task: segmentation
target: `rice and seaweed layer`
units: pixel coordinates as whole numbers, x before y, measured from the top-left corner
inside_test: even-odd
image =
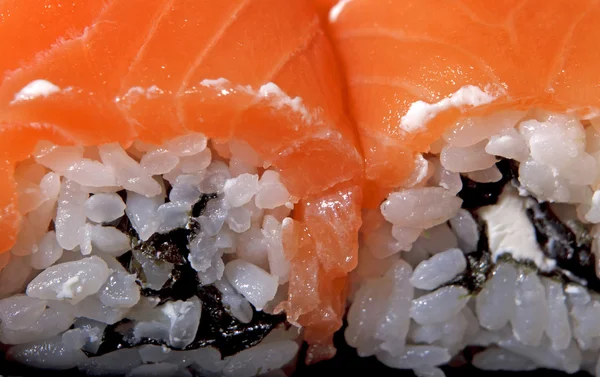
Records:
[[[33,367],[62,370],[76,368],[89,375],[189,375],[193,373],[233,376],[249,376],[283,367],[295,358],[300,346],[300,331],[285,323],[285,315],[273,313],[275,306],[287,297],[289,262],[283,254],[282,233],[295,202],[275,172],[244,142],[234,140],[224,145],[210,142],[201,134],[195,133],[179,137],[159,147],[137,143],[127,151],[115,144],[88,148],[56,146],[48,143],[40,143],[31,159],[18,166],[16,173],[24,221],[21,233],[11,253],[4,253],[0,283],[0,341],[8,346],[7,358]]]
[[[290,266],[283,252],[282,236],[295,202],[270,166],[243,142],[215,143],[198,134],[189,134],[158,147],[137,143],[127,151],[115,144],[90,148],[60,147],[41,142],[32,158],[17,168],[21,212],[26,213],[23,229],[11,253],[0,256],[0,338],[10,359],[36,368],[77,369],[89,375],[174,376],[205,375],[250,376],[261,374],[288,376],[299,351],[303,333],[273,311],[286,297]],[[600,222],[600,136],[593,122],[569,116],[533,111],[466,120],[447,133],[416,161],[418,167],[408,185],[391,193],[378,210],[364,210],[358,268],[351,273],[345,341],[362,357],[373,356],[391,368],[413,369],[419,376],[443,376],[439,365],[468,363],[487,370],[530,370],[541,367],[570,372],[585,370],[599,375],[600,319],[597,230]]]
[[[365,212],[361,246],[358,269],[353,272],[353,288],[345,339],[362,356],[373,356],[390,367],[412,369],[419,375],[443,376],[438,366],[448,363],[459,365],[469,362],[480,369],[513,371],[547,368],[573,373],[581,369],[600,376],[600,310],[597,233],[600,207],[599,192],[600,135],[596,130],[595,120],[581,120],[573,116],[533,111],[527,113],[504,113],[482,118],[465,119],[432,146],[430,153],[417,159],[417,169],[409,186],[392,193],[378,210]]]

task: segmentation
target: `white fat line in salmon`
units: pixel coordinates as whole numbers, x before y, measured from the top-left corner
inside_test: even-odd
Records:
[[[40,97],[46,97],[50,95],[61,91],[61,88],[49,81],[41,79],[39,79],[31,82],[24,87],[17,93],[15,95],[13,101],[11,101],[11,105],[18,102],[31,100]]]
[[[330,9],[329,16],[329,22],[334,23],[332,22],[336,22],[339,16],[343,10],[345,6],[351,2],[351,0],[340,0]]]
[[[476,107],[484,105],[492,102],[502,94],[502,90],[491,90],[495,89],[488,86],[483,90],[476,86],[470,85],[466,85],[444,99],[432,104],[420,100],[412,103],[408,111],[401,119],[400,128],[407,132],[414,132],[420,130],[440,113],[452,108],[459,108],[467,106]]]
[[[205,87],[212,88],[218,91],[224,96],[232,94],[238,91],[246,93],[256,97],[258,99],[266,98],[271,100],[271,104],[275,109],[279,110],[284,107],[288,107],[294,112],[300,114],[305,122],[309,124],[315,122],[315,117],[303,103],[302,98],[298,97],[292,98],[281,89],[277,84],[270,82],[263,85],[257,90],[248,85],[244,86],[240,85],[234,85],[228,80],[224,78],[206,79],[201,81],[200,85]]]

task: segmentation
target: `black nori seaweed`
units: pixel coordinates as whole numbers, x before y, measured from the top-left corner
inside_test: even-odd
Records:
[[[187,263],[186,259],[189,252],[187,246],[192,237],[199,231],[199,225],[194,219],[202,214],[208,202],[213,199],[217,198],[217,194],[202,194],[198,201],[192,206],[192,216],[187,226],[188,227],[175,229],[170,232],[165,234],[155,233],[147,241],[140,241],[138,235],[127,216],[122,216],[114,226],[121,231],[130,237],[132,249],[140,251],[153,259],[165,261],[178,265]]]
[[[147,288],[141,290],[141,295],[149,297],[158,297],[160,300],[160,305],[168,301],[186,300],[197,295],[198,287],[200,283],[197,277],[197,272],[191,268],[188,264],[175,266],[169,279],[161,289],[157,291]]]
[[[546,256],[556,261],[557,265],[560,269],[568,271],[577,277],[586,281],[588,289],[600,292],[600,281],[596,275],[595,270],[595,257],[591,251],[591,241],[589,237],[577,237],[569,227],[562,223],[560,219],[554,214],[548,203],[543,202],[541,203],[533,198],[529,198],[527,204],[527,208],[526,212],[535,229],[538,243]],[[563,280],[569,280],[568,277],[563,277]]]
[[[500,195],[506,184],[514,179],[518,178],[518,162],[507,159],[501,159],[496,165],[502,174],[502,179],[497,182],[487,183],[481,183],[473,181],[465,176],[461,175],[462,184],[463,186],[458,195],[463,201],[462,208],[473,210],[488,205],[496,204]]]
[[[244,324],[231,315],[222,303],[220,290],[211,285],[202,287],[196,273],[187,260],[189,252],[188,245],[190,241],[199,230],[199,225],[193,218],[201,215],[210,200],[217,198],[217,194],[203,194],[193,207],[190,222],[187,227],[177,229],[165,234],[154,234],[146,241],[140,241],[127,216],[123,216],[115,225],[118,229],[130,236],[133,250],[140,251],[152,259],[173,263],[174,268],[169,279],[160,290],[142,289],[141,293],[145,296],[158,297],[161,305],[169,301],[186,300],[196,295],[202,302],[202,311],[200,325],[196,338],[186,349],[195,349],[208,346],[217,347],[224,358],[257,344],[272,330],[285,321],[285,315],[271,315],[254,310],[252,322]],[[122,348],[128,348],[144,344],[164,345],[155,339],[143,339],[135,344],[130,337],[118,331],[118,327],[129,322],[125,320],[106,328],[104,339],[98,354],[103,354]],[[137,274],[141,278],[138,264],[130,250],[117,259],[129,272]]]
[[[129,320],[125,319],[112,325],[108,325],[105,329],[103,336],[103,338],[97,353],[91,356],[100,356],[104,354],[124,348],[131,348],[133,345],[125,340],[123,334],[118,331],[117,328],[122,325],[130,322]]]
[[[200,198],[194,205],[192,209],[192,217],[196,217],[200,216],[203,212],[208,202],[209,201],[218,197],[219,196],[215,193],[211,194],[203,194]]]
[[[163,302],[168,299],[179,300],[185,300],[195,295],[196,289],[195,287],[199,284],[196,272],[191,267],[187,259],[189,253],[188,244],[196,233],[196,229],[199,225],[192,219],[186,228],[179,228],[165,234],[154,234],[146,241],[140,241],[136,238],[132,238],[132,242],[133,250],[140,251],[150,258],[160,262],[167,262],[175,265],[168,280],[159,292],[149,289],[142,289],[142,294],[148,296],[159,296]],[[139,279],[144,280],[143,272],[140,265],[131,252],[128,257],[123,257],[119,260],[129,272],[137,275]]]
[[[186,264],[189,251],[187,246],[192,237],[199,231],[199,224],[192,218],[201,215],[205,208],[208,201],[217,197],[217,194],[202,194],[198,201],[194,204],[191,217],[187,227],[175,229],[165,234],[155,233],[147,241],[140,241],[138,235],[127,216],[123,216],[115,226],[118,229],[130,237],[132,249],[137,250],[142,252],[151,258],[164,261],[178,265]],[[123,266],[129,268],[128,264]]]
[[[201,287],[198,289],[198,296],[203,303],[200,327],[196,339],[185,349],[193,349],[210,345],[214,346],[220,350],[223,357],[231,355],[257,344],[272,330],[279,325],[285,322],[285,315],[270,315],[260,311],[253,310],[252,322],[246,324],[241,322],[234,317],[226,310],[221,301],[221,292],[215,287],[210,285]]]
[[[191,229],[179,228],[171,231],[165,234],[155,233],[146,241],[139,242],[135,245],[134,250],[137,250],[156,260],[169,262],[178,265],[186,263],[187,250],[188,250],[187,246],[193,235]]]
[[[589,289],[600,292],[600,281],[595,273],[595,258],[591,250],[591,238],[574,233],[572,229],[564,224],[560,220],[552,211],[548,203],[539,202],[531,195],[528,199],[526,212],[536,232],[537,241],[546,256],[556,261],[558,269],[548,273],[538,271],[542,275],[557,279],[565,283],[574,281],[574,277],[586,282]],[[476,219],[475,210],[484,206],[496,204],[505,186],[510,183],[518,187],[518,162],[504,158],[496,164],[503,176],[500,181],[492,183],[477,183],[461,175],[463,187],[458,196],[463,199],[462,208],[468,209]],[[477,252],[467,255],[468,264],[467,271],[448,284],[458,284],[477,292],[485,281],[480,278],[490,273],[491,262],[487,242],[487,235],[484,227],[480,223],[480,241]],[[533,263],[517,262],[521,265],[528,265],[532,268],[537,269]]]
[[[491,254],[489,250],[486,228],[485,224],[479,223],[480,237],[476,251],[466,255],[467,263],[467,267],[465,271],[449,282],[444,285],[459,285],[464,287],[474,294],[478,293],[483,287],[494,265],[491,259]]]
[[[231,315],[222,303],[220,290],[211,285],[200,287],[195,283],[196,291],[195,295],[202,301],[202,311],[200,325],[195,339],[185,350],[197,349],[203,347],[212,346],[218,349],[223,357],[232,355],[259,343],[274,329],[285,322],[285,315],[271,315],[254,310],[252,321],[246,324],[241,322]],[[124,320],[113,325],[107,326],[102,343],[97,354],[100,355],[123,348],[129,348],[145,344],[167,345],[154,339],[145,338],[138,342],[133,342],[130,337],[120,332],[119,328],[131,321]],[[166,298],[160,304],[176,298]],[[165,292],[161,290],[158,294],[162,296]]]
[[[137,240],[138,239],[138,235],[134,228],[133,227],[128,217],[126,215],[114,221],[114,223],[110,224],[108,224],[113,226],[128,236],[133,240],[133,239]]]

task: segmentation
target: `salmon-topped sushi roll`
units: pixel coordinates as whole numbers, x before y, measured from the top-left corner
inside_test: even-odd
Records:
[[[303,339],[309,343],[308,361],[333,356],[332,335],[341,325],[345,308],[347,275],[357,264],[363,161],[355,132],[344,108],[342,83],[334,54],[312,2],[301,0],[192,0],[36,1],[2,3],[0,23],[2,77],[0,81],[0,233],[0,343],[8,346],[8,358],[40,369],[79,369],[90,375],[144,375],[148,372],[187,373],[191,370],[220,375],[251,376],[283,367],[295,358]]]
[[[363,356],[374,355],[390,367],[415,369],[418,375],[441,375],[438,365],[470,361],[480,369],[499,370],[559,369],[571,373],[582,370],[598,373],[599,310],[598,225],[600,221],[600,143],[600,80],[597,20],[600,14],[598,1],[424,0],[415,1],[352,0],[339,2],[330,10],[328,27],[346,75],[350,111],[355,121],[365,157],[365,210],[358,270],[352,275],[353,289],[345,338]]]

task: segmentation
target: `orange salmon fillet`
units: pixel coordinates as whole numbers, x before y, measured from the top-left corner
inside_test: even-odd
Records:
[[[10,71],[15,70],[52,46],[65,40],[82,34],[84,30],[98,15],[105,6],[105,2],[92,0],[75,2],[56,2],[44,0],[29,0],[25,2],[18,0],[5,0],[0,3],[0,35],[8,36],[0,46],[0,55],[2,59],[0,63],[0,74],[4,74]]]
[[[535,106],[554,111],[575,110],[584,113],[600,107],[600,72],[597,68],[600,50],[593,47],[600,37],[596,22],[600,17],[600,2],[589,0],[500,0],[496,1],[478,0],[351,0],[344,6],[337,19],[329,28],[346,73],[350,108],[357,125],[366,161],[365,173],[368,183],[365,196],[368,205],[376,206],[390,188],[401,186],[412,171],[416,153],[426,152],[431,144],[462,116],[485,114],[504,109],[528,109]],[[485,106],[453,108],[441,112],[431,121],[425,122],[416,130],[407,131],[400,126],[411,105],[417,101],[435,103],[449,96],[468,84],[482,89],[493,88],[496,93],[495,100]]]
[[[305,326],[310,342],[327,347],[334,331],[340,327],[345,301],[344,277],[356,265],[361,193],[362,158],[353,128],[344,111],[343,91],[332,49],[320,26],[318,14],[312,4],[304,0],[238,0],[221,2],[212,0],[157,0],[71,1],[67,6],[60,1],[36,1],[29,2],[8,1],[1,4],[0,36],[6,43],[1,47],[3,76],[0,86],[0,175],[4,183],[0,190],[0,251],[8,251],[16,239],[20,222],[13,174],[15,164],[28,157],[39,140],[48,140],[61,145],[96,145],[113,142],[128,146],[135,140],[157,143],[190,131],[199,131],[216,140],[243,139],[281,172],[282,179],[292,195],[302,199],[294,216],[297,227],[311,241],[296,252],[285,251],[290,255],[292,269],[299,272],[291,286],[286,307],[291,318]],[[60,88],[55,93],[15,101],[15,95],[33,80],[45,80]],[[300,109],[279,103],[279,94],[289,96]],[[307,276],[302,275],[309,265],[316,267]]]
[[[323,22],[326,24],[327,22],[330,9],[339,1],[337,0],[313,0],[313,2]]]

